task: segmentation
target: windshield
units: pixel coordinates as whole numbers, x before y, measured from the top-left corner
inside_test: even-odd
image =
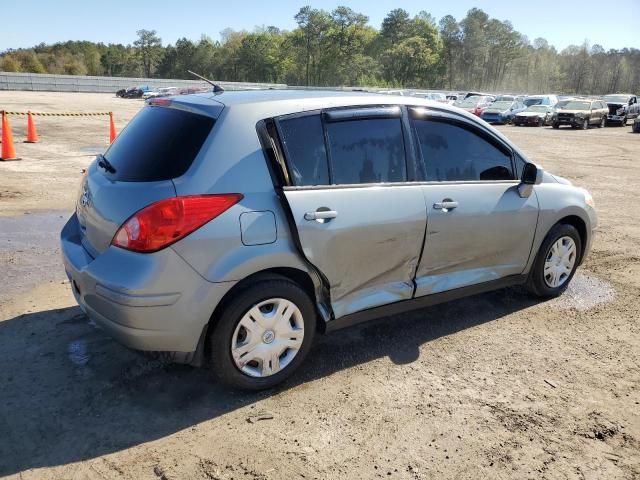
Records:
[[[572,110],[588,110],[592,107],[591,106],[590,102],[572,101],[568,101],[567,104],[562,107],[563,109]]]
[[[628,103],[629,100],[629,96],[625,95],[607,95],[601,98],[605,101],[609,103]]]
[[[511,107],[513,103],[512,101],[497,101],[490,105],[490,108],[495,109],[505,110],[511,108]]]
[[[547,108],[546,106],[538,105],[534,105],[532,106],[528,107],[526,111],[531,112],[543,112],[541,113],[547,112]]]
[[[525,99],[523,103],[528,107],[533,105],[537,105],[542,104],[543,99],[541,98],[527,98],[529,99]]]
[[[454,107],[455,106],[463,108],[475,107],[480,101],[482,97],[470,97],[470,98],[463,100],[457,101],[454,103]]]

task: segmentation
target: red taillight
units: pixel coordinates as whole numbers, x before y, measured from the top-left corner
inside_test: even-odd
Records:
[[[154,252],[169,246],[212,220],[237,203],[244,197],[240,194],[224,194],[189,196],[174,197],[156,202],[142,209],[129,218],[118,230],[112,240],[111,245],[138,252],[147,253]]]
[[[148,100],[148,104],[150,105],[161,106],[168,106],[172,103],[170,99],[166,98],[152,98]]]

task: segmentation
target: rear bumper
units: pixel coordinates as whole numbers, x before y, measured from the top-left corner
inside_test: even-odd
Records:
[[[509,117],[505,117],[497,115],[481,115],[481,118],[487,122],[487,123],[496,124],[504,124],[509,121]]]
[[[133,349],[152,351],[195,352],[201,334],[216,306],[235,282],[212,283],[205,280],[173,250],[169,248],[150,254],[130,252],[116,247],[110,247],[94,259],[88,253],[82,245],[77,218],[74,213],[61,232],[61,249],[64,265],[76,300],[85,313],[117,341]]]

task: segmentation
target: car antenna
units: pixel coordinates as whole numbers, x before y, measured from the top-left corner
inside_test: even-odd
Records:
[[[224,89],[210,80],[190,70],[186,70],[189,71],[187,72],[197,77],[213,86],[213,92],[216,93],[220,93],[224,92]]]

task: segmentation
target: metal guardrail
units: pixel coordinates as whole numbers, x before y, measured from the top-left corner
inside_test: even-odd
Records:
[[[77,92],[114,93],[119,89],[137,86],[148,85],[155,88],[172,87],[211,87],[207,83],[199,80],[159,79],[127,77],[109,77],[42,74],[6,72],[0,72],[0,90],[52,91],[61,92]],[[218,82],[225,90],[237,90],[275,88],[286,88],[285,84],[231,82]]]

